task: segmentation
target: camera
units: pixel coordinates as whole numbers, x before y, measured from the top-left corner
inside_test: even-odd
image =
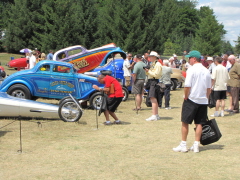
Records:
[[[146,65],[148,66],[144,66],[143,69],[150,69],[150,65]]]

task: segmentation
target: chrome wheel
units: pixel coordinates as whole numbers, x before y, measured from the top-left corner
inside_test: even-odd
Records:
[[[25,93],[21,90],[16,90],[12,92],[11,95],[18,98],[27,99],[25,97]]]
[[[29,90],[25,85],[19,84],[15,84],[13,85],[7,90],[7,94],[8,94],[15,97],[25,99],[30,99],[32,98],[31,94]]]
[[[96,109],[99,110],[102,103],[102,97],[103,95],[106,96],[108,95],[101,93],[103,92],[97,92],[95,93],[90,97],[89,102],[92,109]]]
[[[69,99],[67,99],[61,103],[59,109],[59,115],[62,120],[66,122],[73,122],[77,121],[81,118],[82,114],[82,110],[80,109],[79,108],[75,102]]]
[[[99,110],[102,103],[102,96],[100,95],[96,96],[93,98],[93,105],[94,109],[98,109]]]

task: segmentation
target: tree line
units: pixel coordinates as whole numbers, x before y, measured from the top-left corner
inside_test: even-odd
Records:
[[[55,51],[73,45],[82,45],[89,49],[98,47],[113,42],[127,52],[138,53],[143,53],[149,50],[154,50],[161,54],[170,55],[174,53],[182,54],[184,50],[188,52],[193,49],[199,50],[201,53],[211,55],[219,55],[228,51],[233,51],[233,48],[229,42],[223,40],[226,33],[223,25],[218,22],[212,8],[206,7],[196,8],[197,1],[183,0],[137,0],[69,0],[2,0],[0,3],[0,30],[1,34],[0,47],[0,51],[15,53],[24,48],[37,48],[43,52],[48,52],[50,49]]]

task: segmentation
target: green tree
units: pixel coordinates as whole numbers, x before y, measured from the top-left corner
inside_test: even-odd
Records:
[[[83,0],[78,1],[72,0],[48,0],[43,6],[43,14],[41,15],[41,19],[44,19],[44,26],[40,26],[42,25],[38,23],[39,31],[35,32],[36,36],[35,41],[41,45],[43,50],[48,51],[49,49],[58,50],[70,46],[80,44],[88,48],[92,45],[93,40],[93,35],[96,28],[94,23],[95,23],[94,19],[96,18],[96,13],[94,4],[92,0],[87,1]]]
[[[0,21],[0,51],[3,51],[4,49],[2,45],[5,37],[2,36],[5,34],[6,28],[6,24],[5,22],[7,18],[8,20],[8,16],[6,14],[8,11],[9,7],[13,2],[13,0],[1,0],[0,3],[0,18],[1,16]]]
[[[150,30],[148,33],[149,37],[151,38],[150,41],[150,48],[152,48],[157,51],[161,54],[164,52],[164,44],[167,40],[169,37],[169,36],[173,31],[175,27],[176,23],[177,9],[177,5],[175,0],[167,0],[169,1],[164,1],[160,8],[159,8],[158,12],[155,17],[153,21],[150,25]]]
[[[98,25],[97,23],[98,29],[95,35],[96,40],[95,43],[97,47],[101,45],[106,44],[113,42],[118,46],[119,46],[126,51],[137,52],[139,42],[137,41],[140,39],[139,36],[141,33],[141,23],[143,22],[141,14],[141,9],[138,2],[136,3],[132,0],[115,1],[113,0],[106,0],[104,6],[100,6],[98,15],[97,19]]]
[[[27,0],[15,0],[14,3],[7,3],[12,1],[3,0],[6,4],[10,4],[10,8],[4,12],[7,12],[6,21],[0,21],[0,28],[4,27],[6,30],[6,37],[4,43],[8,52],[16,52],[25,47],[32,48],[36,47],[45,52],[50,49],[55,50],[78,44],[83,45],[89,49],[113,42],[124,50],[133,53],[143,53],[149,50],[154,50],[161,54],[164,52],[164,45],[168,38],[173,43],[174,53],[178,54],[185,50],[188,51],[192,48],[194,42],[196,42],[195,47],[204,52],[217,54],[223,46],[221,41],[225,32],[222,25],[217,22],[212,10],[208,7],[201,8],[200,11],[196,10],[196,1],[184,0],[139,0],[136,4],[136,0],[123,0],[119,1],[111,0],[37,0],[33,1]]]
[[[27,0],[15,0],[13,4],[11,4],[7,14],[8,19],[6,19],[6,38],[4,41],[4,45],[5,45],[8,52],[19,52],[19,49],[26,48],[26,47],[30,48],[34,48],[34,46],[31,42],[32,39],[34,35],[34,31],[36,30],[36,27],[33,22],[35,22],[39,20],[36,16],[35,14],[40,13],[41,13],[41,4],[44,3],[44,0],[37,0],[33,1]]]
[[[0,22],[0,52],[3,51],[2,40],[3,42],[3,36],[2,38],[4,28],[3,27],[3,20],[1,17]],[[4,4],[0,3],[0,16],[3,17],[3,5]]]
[[[240,36],[237,37],[239,38],[235,41],[234,42],[236,43],[235,48],[235,53],[240,54]]]
[[[192,47],[193,43],[193,37],[194,39],[196,33],[196,29],[198,29],[198,25],[199,19],[195,5],[193,2],[185,0],[186,1],[178,1],[177,4],[178,8],[177,9],[177,14],[175,18],[176,22],[173,29],[172,33],[169,36],[174,44],[178,45],[177,47],[176,45],[175,53],[178,54],[182,54],[184,50],[185,51],[189,51]]]
[[[196,37],[194,41],[194,49],[198,50],[203,54],[216,55],[216,54],[220,55],[221,54],[222,46],[222,38],[225,33],[223,25],[218,23],[212,9],[208,7],[201,7],[199,12],[200,18],[199,28],[197,29],[196,33]]]
[[[172,56],[175,52],[175,50],[174,45],[171,41],[169,37],[166,42],[164,44],[164,51],[163,55],[168,56]]]
[[[230,42],[228,41],[222,41],[222,53],[232,52],[229,54],[233,54],[234,52],[233,48]]]
[[[115,43],[126,51],[136,53],[141,53],[145,52],[149,49],[153,50],[153,49],[157,50],[159,43],[159,34],[158,30],[160,25],[158,15],[162,7],[162,1],[156,0],[149,1],[145,0],[139,0],[137,4],[135,0],[121,0],[123,1],[106,0],[105,2],[106,6],[99,7],[98,22],[98,30],[95,35],[98,45],[113,42]]]

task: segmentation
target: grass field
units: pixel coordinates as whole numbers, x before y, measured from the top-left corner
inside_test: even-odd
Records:
[[[144,120],[151,115],[151,109],[143,105],[144,110],[139,112],[139,114],[131,110],[134,106],[133,96],[126,102],[122,102],[118,110],[117,114],[124,124],[120,125],[105,126],[101,124],[105,121],[103,114],[98,118],[99,124],[99,130],[96,129],[96,115],[94,110],[85,110],[79,124],[77,123],[65,123],[61,121],[39,121],[43,125],[37,125],[38,120],[26,121],[22,121],[22,153],[17,152],[20,148],[19,121],[7,120],[0,120],[0,127],[12,122],[12,124],[0,129],[0,142],[1,146],[0,151],[1,164],[0,179],[14,179],[18,180],[33,179],[145,179],[235,179],[240,179],[240,145],[239,114],[235,115],[227,115],[216,118],[221,131],[223,135],[219,142],[209,145],[200,147],[200,153],[177,153],[172,151],[172,148],[178,145],[180,141],[180,115],[183,91],[181,89],[171,93],[171,106],[174,108],[170,110],[161,109],[159,113],[162,119],[154,122],[148,122]],[[190,128],[188,146],[191,146],[194,140],[193,131],[193,124]],[[213,109],[209,109],[209,115],[213,113]]]
[[[131,110],[134,108],[134,97],[130,95],[129,100],[121,103],[116,114],[124,123],[120,125],[105,126],[102,124],[105,120],[103,114],[98,119],[99,129],[96,128],[96,110],[86,109],[79,123],[64,123],[63,121],[25,120],[22,121],[22,153],[18,152],[20,148],[20,122],[9,119],[0,119],[0,180],[40,180],[45,179],[50,180],[110,179],[142,180],[175,179],[179,180],[206,179],[206,180],[213,179],[220,180],[231,179],[236,180],[240,179],[240,114],[230,115],[226,113],[224,117],[217,117],[216,119],[223,136],[219,141],[213,144],[200,147],[200,153],[177,153],[172,151],[172,148],[177,146],[181,139],[180,131],[181,125],[180,119],[183,93],[183,89],[179,89],[171,92],[171,110],[160,109],[159,114],[162,120],[151,122],[144,121],[151,115],[151,109],[142,104],[143,111],[137,113]],[[191,124],[188,140],[188,146],[190,147],[194,140],[194,126]],[[55,100],[38,100],[51,103],[59,103]],[[214,113],[214,109],[209,109],[209,116]],[[228,99],[226,103],[228,106]]]

